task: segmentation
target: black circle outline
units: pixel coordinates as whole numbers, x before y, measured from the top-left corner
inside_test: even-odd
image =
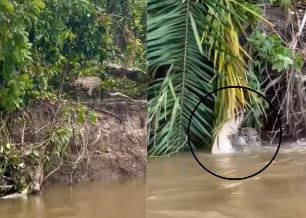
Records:
[[[229,180],[242,180],[250,178],[257,175],[265,170],[273,161],[277,155],[279,151],[282,140],[282,127],[280,115],[279,116],[278,112],[270,100],[265,96],[257,91],[247,87],[239,86],[226,86],[217,89],[205,95],[196,106],[192,112],[190,117],[189,120],[187,131],[188,137],[188,144],[192,153],[193,156],[199,165],[208,172],[213,175],[222,179]],[[203,103],[206,98],[215,93],[221,90],[227,89],[231,89],[229,88],[234,88],[245,89],[249,91],[254,92],[264,98],[269,104],[273,110],[276,114],[279,125],[279,133],[280,133],[279,137],[279,141],[277,149],[272,158],[267,165],[266,165],[260,170],[248,176],[242,177],[227,177],[219,175],[211,171],[204,166],[199,160],[195,154],[193,149],[191,145],[190,134],[190,128],[192,119],[196,110],[201,103]]]

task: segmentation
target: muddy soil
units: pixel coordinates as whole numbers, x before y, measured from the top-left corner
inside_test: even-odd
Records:
[[[146,126],[146,102],[136,102],[107,100],[99,103],[93,102],[83,103],[90,109],[96,112],[98,116],[98,125],[87,124],[85,127],[88,133],[88,151],[86,154],[87,161],[81,163],[76,167],[68,163],[64,163],[57,172],[47,179],[45,184],[56,183],[65,183],[69,184],[84,181],[108,180],[115,179],[120,179],[129,177],[144,176],[146,172],[147,135]],[[73,153],[69,156],[74,156],[77,154]]]
[[[83,105],[90,112],[94,112],[97,118],[94,124],[87,120],[82,124],[76,124],[73,117],[68,120],[73,123],[68,125],[75,131],[82,130],[82,137],[79,132],[70,137],[67,149],[63,158],[56,158],[48,156],[49,162],[44,161],[43,180],[44,185],[59,183],[71,184],[83,181],[89,181],[119,179],[130,177],[145,176],[146,170],[147,136],[146,126],[147,120],[146,105],[146,101],[138,101],[115,99],[106,99],[102,101],[86,101],[79,102],[63,100],[56,102],[52,102],[45,100],[32,102],[25,108],[9,115],[7,121],[9,137],[12,142],[16,144],[16,149],[22,153],[35,145],[41,156],[46,149],[52,151],[54,145],[50,143],[45,147],[42,142],[49,141],[50,137],[57,128],[61,128],[67,121],[63,119],[61,114],[64,114],[68,107],[78,109]],[[31,173],[33,163],[27,163],[31,169],[27,174]],[[4,138],[0,136],[0,143],[5,143]],[[41,160],[38,155],[39,166],[46,157]],[[54,154],[50,151],[49,155]]]
[[[263,31],[267,33],[273,33],[277,32],[283,39],[287,41],[291,41],[292,39],[292,29],[295,33],[298,32],[297,19],[300,23],[301,22],[306,5],[302,2],[303,3],[299,2],[296,6],[297,7],[293,7],[290,14],[288,10],[284,9],[277,5],[274,5],[268,4],[265,6],[263,11],[265,18],[273,24],[273,28],[263,22],[262,22],[261,26]],[[305,27],[302,32],[301,36],[305,41],[305,38],[306,32]]]

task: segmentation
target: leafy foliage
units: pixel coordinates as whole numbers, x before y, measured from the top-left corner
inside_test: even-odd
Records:
[[[45,168],[50,166],[53,161],[64,158],[69,149],[69,144],[73,137],[75,143],[83,144],[84,126],[88,123],[95,125],[98,121],[97,114],[80,105],[75,105],[68,107],[62,99],[64,89],[79,76],[94,76],[102,78],[107,77],[104,67],[105,61],[116,62],[119,58],[123,65],[130,67],[139,67],[145,70],[145,51],[144,47],[145,31],[145,9],[146,5],[144,0],[71,0],[67,1],[49,0],[29,0],[25,1],[13,0],[0,0],[0,195],[12,191],[20,191],[26,188],[32,180],[29,175],[39,163]],[[27,141],[23,138],[20,143],[12,135],[21,128],[17,124],[9,129],[12,122],[7,119],[14,114],[26,114],[27,105],[37,101],[42,101],[51,108],[56,104],[64,107],[54,111],[55,117],[49,122],[45,123],[44,127],[38,131],[44,133]],[[110,83],[108,90],[119,90],[129,95],[140,95],[139,91],[143,94],[145,89],[144,84],[139,85],[127,80],[105,80],[104,83]],[[26,116],[20,119],[26,129],[37,128],[32,126],[35,121]],[[117,42],[118,33],[117,29],[123,30],[125,46],[120,47]],[[8,185],[9,190],[1,190]],[[23,129],[22,137],[26,134]],[[115,5],[114,11],[111,5]],[[117,6],[121,7],[119,12]]]
[[[0,30],[0,42],[1,40],[0,49],[0,108],[4,108],[7,110],[13,110],[19,107],[23,102],[23,98],[28,90],[32,88],[32,81],[28,72],[24,71],[24,67],[32,61],[31,52],[32,43],[30,43],[28,29],[31,23],[36,21],[39,15],[45,6],[43,2],[39,0],[32,0],[22,4],[15,2],[3,0],[0,6],[0,21],[1,25]]]
[[[34,150],[29,150],[25,156],[23,157],[20,152],[18,152],[14,144],[7,143],[6,145],[0,146],[0,187],[2,183],[5,188],[0,188],[0,197],[3,193],[8,192],[13,189],[20,190],[25,189],[30,180],[28,172],[30,168],[25,166],[24,161],[26,159],[30,159],[35,160],[37,157]],[[15,181],[14,185],[9,185],[13,183],[11,183],[10,179]]]
[[[272,66],[272,70],[275,70],[280,73],[292,67],[299,69],[303,66],[303,62],[301,60],[301,55],[293,55],[289,48],[285,47],[280,39],[275,35],[271,35],[269,36],[261,32],[256,31],[252,36],[248,38],[248,41],[256,55],[256,61],[254,64],[260,67],[261,69],[265,67],[269,64]]]
[[[148,37],[147,42],[149,69],[150,76],[154,79],[149,85],[148,90],[149,121],[150,125],[148,129],[149,139],[149,154],[154,155],[159,155],[172,153],[180,150],[185,147],[187,138],[186,131],[190,115],[193,109],[200,99],[202,95],[211,89],[210,81],[213,76],[213,69],[208,60],[208,55],[202,54],[198,48],[198,44],[193,31],[194,24],[191,23],[191,15],[195,18],[200,19],[194,19],[198,32],[203,32],[209,22],[203,16],[207,11],[204,4],[197,4],[191,1],[183,1],[167,0],[161,2],[157,0],[150,0],[148,3]],[[195,120],[198,120],[197,125],[192,125],[192,132],[201,139],[210,139],[211,121],[208,117],[212,117],[213,109],[210,104],[201,104],[195,115]]]
[[[125,78],[118,78],[108,77],[101,82],[100,89],[103,91],[119,92],[128,96],[135,97],[144,97],[142,96],[146,91],[146,84],[140,84],[136,82],[129,80]]]
[[[127,66],[134,66],[138,65],[144,67],[144,52],[143,43],[145,27],[143,17],[145,4],[143,0],[133,1],[123,1],[129,6],[125,10],[123,20],[116,20],[112,16],[116,14],[109,15],[107,5],[121,2],[85,0],[64,1],[50,0],[11,1],[1,0],[0,11],[0,38],[1,42],[0,47],[0,110],[13,111],[24,105],[39,93],[56,91],[60,93],[62,85],[80,75],[87,74],[82,72],[91,69],[91,74],[103,74],[103,61],[108,60],[114,60],[118,57],[122,57],[122,61]],[[126,46],[116,50],[116,43],[112,38],[118,33],[111,30],[115,24],[124,29]],[[137,13],[138,8],[143,10]]]
[[[83,106],[69,103],[67,104],[59,104],[52,113],[56,113],[53,118],[45,115],[44,119],[49,120],[35,135],[31,136],[31,132],[26,129],[32,129],[31,125],[35,123],[40,123],[41,121],[32,118],[36,117],[34,111],[24,112],[22,117],[18,112],[11,114],[10,119],[1,119],[0,124],[0,195],[11,192],[18,191],[20,192],[27,189],[33,180],[33,175],[37,166],[42,166],[47,173],[51,169],[54,164],[66,158],[67,154],[71,152],[71,142],[78,143],[78,145],[85,146],[78,142],[83,140],[85,131],[84,124],[90,124],[94,125],[97,124],[97,114]],[[22,128],[21,136],[13,133],[9,130],[12,121],[14,130],[18,132]],[[40,102],[41,110],[45,103]],[[16,138],[23,138],[21,141]],[[7,188],[2,189],[2,186]],[[29,119],[31,116],[31,122]]]
[[[113,40],[111,61],[124,66],[129,67],[132,65],[142,69],[142,71],[146,69],[146,64],[145,48],[144,44],[146,37],[146,1],[142,0],[116,0],[114,1],[107,1],[106,6],[106,11],[110,16],[112,20],[111,27],[111,35],[113,36]]]
[[[186,146],[187,133],[186,135],[188,122],[192,111],[201,98],[209,91],[229,85],[236,85],[247,86],[248,82],[247,72],[248,72],[245,60],[247,55],[240,44],[238,36],[243,33],[247,25],[247,21],[251,18],[256,21],[262,17],[255,11],[259,9],[252,4],[242,1],[227,0],[221,1],[191,1],[175,2],[168,0],[162,2],[151,0],[148,5],[148,50],[149,72],[153,80],[149,86],[149,120],[151,124],[149,128],[150,139],[149,144],[149,154],[154,155],[168,154],[179,151]],[[190,131],[193,135],[197,146],[209,145],[213,138],[213,132],[217,132],[219,126],[239,109],[248,105],[243,90],[228,89],[220,92],[203,104],[200,104],[194,115]],[[251,100],[256,100],[254,96],[249,96]]]
[[[274,2],[282,7],[282,8],[287,9],[291,7],[292,5],[292,0],[277,0]]]

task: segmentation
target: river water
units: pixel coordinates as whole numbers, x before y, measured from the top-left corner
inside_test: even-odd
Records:
[[[176,218],[290,218],[306,218],[306,146],[282,146],[278,155],[272,164],[260,174],[247,180],[231,181],[218,178],[208,173],[197,164],[191,153],[188,152],[167,158],[160,158],[150,159],[147,171],[147,183],[145,178],[133,179],[125,181],[99,182],[79,184],[71,187],[60,185],[46,187],[40,196],[32,196],[25,199],[14,199],[0,200],[0,218],[116,218],[146,218]],[[272,158],[276,148],[266,148],[268,149],[255,150],[240,154],[216,155],[197,153],[199,160],[210,170],[222,176],[231,177],[246,176],[260,170]]]
[[[147,204],[148,218],[266,218],[306,218],[306,146],[288,145],[284,145],[281,149],[274,161],[268,168],[258,175],[247,180],[231,181],[218,178],[208,173],[197,164],[191,153],[182,154],[168,158],[158,158],[149,160],[147,182],[148,189],[147,198]],[[198,158],[206,168],[222,176],[231,177],[240,177],[250,175],[263,168],[272,157],[276,148],[268,148],[264,149],[251,151],[249,153],[225,155],[215,155],[200,153],[197,154]]]
[[[146,215],[146,189],[145,178],[141,178],[139,179],[133,179],[125,181],[100,182],[79,184],[71,187],[63,186],[50,186],[46,188],[41,196],[32,196],[25,199],[12,199],[0,200],[0,217],[3,218],[105,218],[144,218]]]

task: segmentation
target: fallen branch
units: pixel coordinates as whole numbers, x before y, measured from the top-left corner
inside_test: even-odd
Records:
[[[130,100],[134,102],[139,102],[146,103],[146,101],[142,100],[137,100],[133,99],[130,97],[119,92],[114,92],[116,93],[110,93],[108,94],[112,97],[122,97]]]

